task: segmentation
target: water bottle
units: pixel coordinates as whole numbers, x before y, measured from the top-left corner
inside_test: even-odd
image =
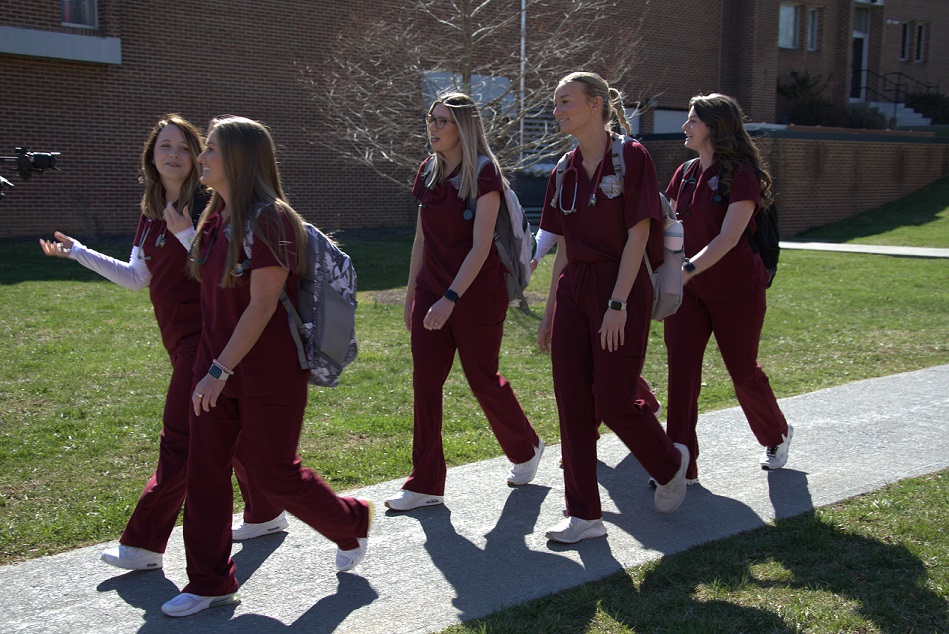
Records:
[[[674,252],[681,252],[684,247],[684,230],[681,222],[676,221],[665,227],[664,234],[664,249]]]

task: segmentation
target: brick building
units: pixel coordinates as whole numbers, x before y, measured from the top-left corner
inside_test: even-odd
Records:
[[[175,111],[202,126],[216,114],[240,114],[267,122],[278,144],[284,183],[293,204],[307,218],[328,229],[412,225],[416,213],[409,194],[364,168],[341,164],[329,150],[313,145],[306,134],[322,129],[308,104],[313,97],[300,83],[299,67],[312,62],[351,24],[350,15],[379,7],[372,1],[277,3],[170,0],[157,5],[119,0],[45,0],[26,3],[0,0],[0,154],[12,157],[14,146],[60,151],[62,171],[24,180],[5,172],[16,186],[0,204],[0,237],[48,235],[55,228],[78,235],[130,233],[135,226],[141,189],[137,181],[137,159],[147,130],[163,113]],[[641,96],[652,108],[637,122],[640,134],[677,132],[690,95],[721,90],[737,97],[753,122],[781,122],[776,84],[794,69],[829,75],[832,98],[841,103],[865,99],[887,73],[901,72],[921,82],[949,87],[949,3],[923,0],[812,0],[803,4],[770,0],[683,0],[671,10],[669,3],[623,0],[612,10],[615,24],[640,24],[642,64],[614,82],[629,95]],[[897,153],[877,160],[885,165],[908,155],[921,172],[894,171],[893,185],[870,200],[848,198],[847,213],[878,205],[949,173],[949,154],[938,144],[920,151],[905,139]],[[772,151],[778,190],[786,189],[787,200],[808,199],[789,195],[813,174],[814,150]],[[649,144],[665,179],[682,153],[680,141],[659,139]],[[810,210],[786,208],[781,215],[810,214],[795,230],[829,219]],[[519,12],[519,0],[497,0],[494,11]],[[860,161],[866,150],[834,154],[833,160]],[[620,29],[616,41],[604,41],[603,47],[625,46]],[[840,172],[859,173],[858,166],[849,163]],[[851,97],[853,76],[863,82]],[[528,43],[532,26],[527,14]],[[780,146],[781,137],[768,142]]]

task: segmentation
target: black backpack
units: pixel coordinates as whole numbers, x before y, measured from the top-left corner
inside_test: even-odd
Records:
[[[745,232],[753,252],[759,255],[769,273],[767,288],[770,288],[777,273],[780,250],[779,240],[778,213],[776,207],[773,203],[769,208],[760,210],[756,218],[756,231],[753,235],[747,226]],[[685,173],[697,159],[691,159],[683,173]]]
[[[752,234],[748,228],[745,231],[753,252],[759,255],[769,272],[767,287],[770,288],[777,273],[780,250],[779,241],[778,215],[776,206],[772,204],[769,208],[760,211],[756,218],[756,233]]]

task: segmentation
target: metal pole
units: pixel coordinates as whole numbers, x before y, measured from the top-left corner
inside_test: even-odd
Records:
[[[521,0],[520,69],[519,90],[520,88],[520,111],[519,158],[522,162],[524,155],[525,128],[526,104],[525,77],[526,69],[526,0]]]

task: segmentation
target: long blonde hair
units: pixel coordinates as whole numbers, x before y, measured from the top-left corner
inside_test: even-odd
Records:
[[[603,103],[601,114],[606,129],[611,131],[614,118],[618,125],[622,126],[626,134],[630,133],[631,127],[626,118],[622,93],[609,85],[598,73],[581,71],[568,74],[558,83],[558,89],[566,83],[577,82],[583,87],[584,94],[591,100],[599,96]]]
[[[173,204],[179,212],[186,206],[192,205],[197,194],[204,193],[205,189],[200,180],[200,169],[197,159],[202,147],[202,137],[196,127],[178,114],[170,113],[162,117],[154,126],[146,139],[140,159],[140,181],[144,184],[145,188],[141,203],[142,214],[149,218],[159,220],[163,219],[163,212],[166,205],[166,192],[159,173],[154,162],[154,155],[158,137],[167,126],[173,125],[179,128],[188,146],[192,167],[180,191],[178,200]],[[197,210],[189,209],[190,213],[194,216]]]
[[[302,219],[287,201],[282,186],[276,159],[275,146],[268,129],[262,123],[241,117],[228,116],[212,120],[208,129],[208,137],[214,132],[217,149],[221,156],[230,199],[228,203],[230,234],[225,270],[219,286],[226,288],[236,285],[237,277],[231,274],[234,267],[245,259],[244,242],[247,227],[251,228],[255,240],[264,243],[285,268],[289,268],[288,242],[281,222],[268,223],[269,230],[262,230],[258,218],[260,213],[273,213],[282,211],[291,219],[298,256],[303,256],[307,238]],[[202,230],[211,215],[225,203],[216,190],[199,220],[195,239],[192,245],[191,272],[196,279],[200,279],[198,256],[202,250]],[[306,267],[306,257],[298,257],[295,272],[302,273]]]
[[[440,104],[450,109],[457,128],[462,150],[462,159],[460,171],[460,184],[458,197],[466,201],[476,196],[478,191],[478,156],[483,155],[489,158],[498,172],[503,177],[498,160],[489,146],[480,112],[474,101],[469,95],[459,92],[448,92],[442,94],[433,102],[428,111],[430,117],[436,107]],[[431,187],[446,177],[446,159],[436,151],[434,163],[426,186]]]

